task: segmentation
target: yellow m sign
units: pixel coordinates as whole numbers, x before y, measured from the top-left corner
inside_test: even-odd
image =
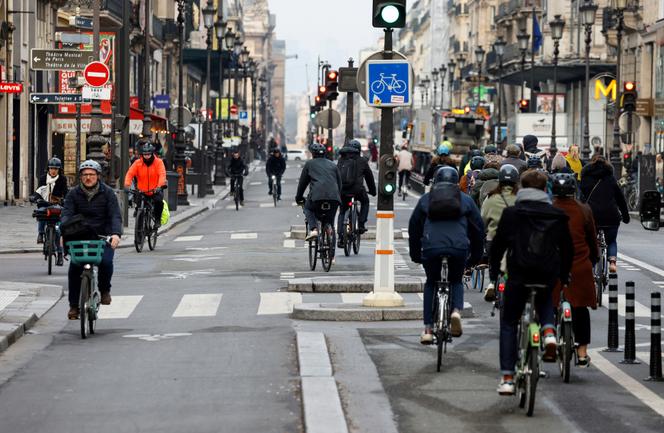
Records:
[[[601,98],[600,94],[607,98],[610,95],[611,100],[615,101],[617,94],[616,81],[612,80],[606,87],[601,79],[596,79],[595,82],[595,99],[598,100]]]

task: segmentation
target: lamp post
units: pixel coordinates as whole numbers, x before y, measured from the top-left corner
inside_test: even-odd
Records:
[[[229,26],[224,36],[224,41],[226,48],[229,52],[229,59],[231,64],[233,60],[233,53],[231,51],[234,47],[235,43],[236,35]],[[226,108],[227,119],[226,124],[226,136],[230,137],[231,135],[230,121],[231,122],[230,116],[231,94],[231,83],[232,78],[229,76],[229,82],[227,87],[226,102],[227,107]]]
[[[428,106],[429,106],[429,88],[431,81],[429,77],[427,75],[423,81],[422,79],[422,84],[424,85],[425,95],[425,105]]]
[[[589,64],[592,38],[592,27],[594,24],[598,7],[592,0],[587,0],[579,8],[583,24],[585,28],[585,89],[583,97],[583,114],[584,120],[583,139],[582,158],[585,164],[588,162],[590,154],[589,125],[589,96],[590,66]]]
[[[463,70],[465,66],[466,63],[466,59],[465,54],[461,53],[457,56],[457,64],[459,68],[459,106],[463,105],[463,99],[462,101],[463,95]]]
[[[557,105],[557,72],[559,52],[559,44],[562,37],[565,24],[565,20],[561,18],[561,15],[555,15],[553,20],[549,22],[549,24],[552,34],[552,38],[554,42],[554,53],[553,63],[554,67],[553,72],[553,113],[550,150],[551,158],[555,157],[557,151],[556,140],[556,127]]]
[[[444,92],[445,86],[445,80],[447,72],[447,69],[445,65],[441,65],[440,69],[439,69],[441,80],[441,100],[440,109],[443,110],[444,108],[444,102],[445,96]]]
[[[211,101],[211,58],[213,37],[214,19],[218,11],[209,3],[203,10],[204,25],[207,31],[206,48],[206,89],[207,87],[205,106],[204,139],[201,148],[201,176],[205,176],[205,189],[199,188],[198,194],[201,198],[208,194],[214,194],[211,173],[211,164],[208,164],[212,150],[212,146],[213,140],[210,108],[212,104]]]
[[[178,80],[178,110],[177,117],[178,119],[174,161],[175,169],[179,176],[177,192],[178,198],[178,205],[189,205],[186,184],[186,173],[185,150],[186,146],[185,139],[184,118],[183,120],[184,108],[183,81],[183,55],[185,39],[184,26],[185,0],[178,0],[178,15],[177,22],[179,39]]]
[[[421,98],[421,106],[424,107],[425,105],[425,86],[423,80],[419,82],[418,86],[420,90]]]
[[[503,59],[505,48],[507,44],[503,37],[499,36],[495,42],[493,46],[499,62],[498,75],[499,82],[498,85],[498,110],[497,108],[498,116],[498,127],[496,137],[497,144],[500,145],[502,142],[502,110],[503,96],[502,79]]]
[[[621,87],[622,47],[622,33],[624,29],[624,14],[627,4],[627,0],[612,0],[612,4],[617,13],[617,22],[616,26],[617,34],[617,51],[616,74],[616,99],[614,113],[613,136],[613,140],[610,158],[612,164],[614,168],[614,174],[617,178],[621,177],[622,171],[622,165],[620,156],[621,150],[621,144],[619,122],[620,115]]]
[[[449,100],[450,104],[450,108],[454,108],[454,87],[455,73],[456,63],[452,60],[448,62],[449,80],[450,96]]]
[[[222,116],[221,103],[223,91],[223,75],[224,71],[223,66],[223,54],[224,32],[226,25],[223,21],[222,8],[223,2],[220,2],[219,12],[217,20],[215,24],[215,31],[218,43],[219,59],[219,109],[217,115],[217,120],[218,124],[216,141],[215,156],[215,185],[226,185],[223,143],[223,120]]]
[[[521,99],[524,99],[524,88],[525,76],[524,78],[525,70],[525,63],[526,55],[528,48],[528,46],[530,35],[524,31],[520,31],[517,36],[518,43],[521,54]]]
[[[438,80],[439,72],[435,67],[431,72],[432,79],[433,85],[433,90],[432,107],[435,111],[436,107],[437,95],[437,84]]]
[[[241,55],[242,46],[243,42],[239,34],[236,37],[233,49],[234,53],[235,60],[233,64],[233,99],[234,105],[238,106],[239,97],[239,93],[238,76],[240,67]],[[233,123],[233,130],[234,136],[238,136],[239,132],[239,121],[235,120]]]
[[[257,155],[256,138],[256,98],[257,76],[256,78],[257,70],[257,63],[254,61],[252,61],[249,70],[249,75],[251,79],[251,96],[252,100],[251,105],[250,142],[255,156]]]
[[[245,45],[240,54],[241,63],[242,67],[242,107],[245,112],[248,110],[247,103],[247,69],[250,63],[249,51]],[[242,143],[245,148],[249,151],[248,134],[248,128],[246,125],[242,125]],[[253,155],[247,153],[249,160],[253,160]]]
[[[482,66],[484,59],[485,51],[482,46],[478,46],[475,50],[475,59],[478,65],[478,86],[477,106],[479,106],[481,101],[481,94],[482,72]]]
[[[98,162],[105,168],[106,164],[104,155],[102,151],[102,146],[106,144],[107,140],[103,135],[102,113],[100,100],[93,100],[91,113],[90,130],[86,140],[86,159],[92,159]],[[100,16],[101,0],[95,0],[92,2],[93,14],[93,52],[96,60],[99,60],[100,46]],[[8,66],[9,70],[13,68]]]

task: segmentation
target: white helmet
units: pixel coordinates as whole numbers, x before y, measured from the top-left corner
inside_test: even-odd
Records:
[[[93,160],[86,160],[81,163],[79,167],[79,174],[82,170],[87,169],[92,169],[96,171],[100,174],[102,173],[102,169],[101,165],[97,162]]]

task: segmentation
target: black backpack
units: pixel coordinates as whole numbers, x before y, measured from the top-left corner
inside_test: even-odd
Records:
[[[342,182],[342,190],[349,190],[353,189],[357,182],[358,178],[358,159],[352,158],[343,158],[338,161],[338,168]]]
[[[556,239],[556,232],[555,228],[557,221],[553,220],[535,221],[527,216],[525,218],[521,218],[520,225],[515,231],[515,237],[513,247],[509,253],[510,258],[512,263],[526,273],[526,276],[534,278],[540,278],[544,275],[550,275],[552,270],[559,262],[559,254]]]
[[[444,183],[438,183],[433,185],[429,193],[428,218],[433,221],[457,219],[461,217],[461,192],[458,184]]]

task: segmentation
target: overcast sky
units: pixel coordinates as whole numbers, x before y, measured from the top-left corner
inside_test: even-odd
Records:
[[[276,15],[277,22],[276,31],[277,38],[286,40],[286,50],[289,55],[298,54],[298,59],[286,60],[286,94],[307,92],[311,93],[315,87],[318,54],[322,60],[328,60],[333,67],[346,66],[349,56],[357,60],[359,50],[374,45],[383,32],[379,29],[374,29],[371,24],[372,0],[268,0],[270,11]],[[307,88],[307,79],[306,68],[308,64],[309,88]]]

